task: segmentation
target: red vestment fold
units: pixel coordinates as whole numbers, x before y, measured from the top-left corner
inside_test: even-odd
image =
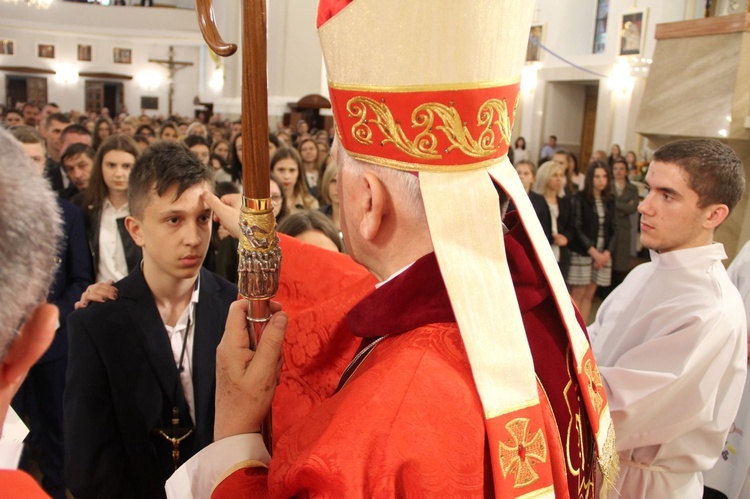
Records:
[[[488,449],[484,415],[460,336],[434,254],[428,254],[407,270],[360,301],[347,316],[350,330],[359,337],[370,338],[387,335],[367,356],[340,390],[287,429],[276,445],[270,468],[247,468],[238,470],[222,481],[214,491],[213,498],[262,497],[377,497],[422,496],[488,497],[493,494],[490,454],[502,449]],[[504,238],[509,262],[535,366],[545,419],[546,446],[543,453],[530,454],[525,462],[507,462],[508,473],[520,473],[526,463],[533,468],[534,459],[551,459],[557,497],[594,497],[593,438],[580,397],[567,336],[551,294],[526,235],[516,217],[510,214],[505,221],[511,232]],[[288,399],[274,403],[274,411],[284,411]],[[533,446],[521,433],[516,444]]]

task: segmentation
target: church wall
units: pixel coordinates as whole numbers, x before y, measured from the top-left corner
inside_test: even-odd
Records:
[[[198,96],[202,102],[214,102],[216,110],[230,117],[239,117],[241,77],[239,55],[218,61],[210,57],[201,39],[193,10],[131,7],[103,7],[56,1],[49,10],[42,11],[0,1],[0,38],[12,38],[16,43],[16,56],[0,56],[0,65],[34,66],[55,69],[61,64],[68,64],[79,71],[104,71],[131,75],[135,79],[125,82],[126,104],[130,112],[139,112],[141,95],[159,96],[160,113],[166,113],[168,88],[165,69],[146,61],[150,58],[166,59],[169,44],[176,46],[176,59],[191,61],[195,65],[177,73],[175,89],[175,111],[184,114],[193,114],[193,97]],[[608,41],[604,54],[591,54],[597,0],[562,2],[554,0],[536,0],[534,23],[544,25],[543,43],[570,61],[596,74],[580,71],[546,53],[534,66],[537,80],[534,88],[525,90],[520,102],[516,134],[526,136],[532,156],[536,156],[549,133],[565,136],[566,147],[579,148],[580,137],[568,136],[569,130],[577,130],[582,111],[575,113],[581,99],[565,102],[553,91],[544,91],[549,83],[599,83],[599,98],[594,148],[609,150],[611,143],[618,143],[625,149],[642,150],[646,143],[635,133],[634,124],[643,89],[643,77],[631,78],[625,88],[612,88],[612,75],[620,59],[617,55],[620,15],[633,9],[632,0],[611,0],[607,31]],[[296,0],[275,0],[268,5],[269,113],[273,126],[286,110],[286,104],[310,93],[324,93],[325,72],[315,29],[316,3]],[[656,24],[679,20],[699,14],[696,0],[640,0],[637,7],[647,9],[644,57],[651,58],[655,44],[653,37]],[[227,41],[240,42],[240,2],[215,2],[216,17],[221,33]],[[71,84],[58,83],[52,75],[48,78],[49,100],[62,101],[81,110],[84,104],[83,79]],[[117,46],[133,49],[133,64],[114,64],[110,52]],[[85,64],[74,59],[77,43],[88,43],[94,47],[94,61]],[[56,44],[57,59],[38,59],[34,53],[38,42]],[[162,75],[162,83],[153,89],[141,83],[142,72]],[[0,70],[0,98],[5,99],[4,73]],[[220,87],[208,84],[219,70]],[[576,121],[567,126],[562,117],[575,115]]]
[[[558,139],[558,145],[577,154],[580,148],[580,140],[583,121],[583,114],[578,110],[583,109],[585,98],[585,88],[583,84],[555,82],[550,83],[547,87],[545,120],[543,138],[549,137],[549,135],[556,135]]]
[[[287,104],[298,100],[305,95],[323,93],[321,82],[323,78],[322,54],[319,45],[315,24],[317,3],[294,0],[276,0],[268,3],[268,77],[269,117],[272,130],[288,109]],[[232,119],[240,116],[241,65],[239,54],[221,61],[224,74],[224,86],[219,92],[213,91],[205,84],[213,70],[210,66],[203,80],[205,86],[201,90],[202,101],[213,97],[216,104],[215,110]],[[217,23],[224,40],[241,44],[240,12],[239,3],[217,2],[215,6]],[[208,66],[215,65],[208,57],[204,61]]]
[[[543,45],[584,70],[579,70],[547,53],[543,53],[541,62],[533,64],[537,81],[534,89],[525,93],[522,98],[522,124],[518,131],[528,139],[532,157],[536,157],[549,134],[566,134],[565,124],[560,122],[560,116],[576,112],[571,106],[579,103],[561,102],[547,86],[560,82],[599,82],[599,93],[594,141],[594,150],[601,149],[609,151],[611,144],[618,143],[623,150],[632,149],[643,153],[646,143],[635,132],[634,125],[643,90],[644,72],[630,72],[628,67],[618,69],[617,64],[627,63],[629,59],[619,56],[619,33],[621,16],[625,13],[646,9],[646,28],[642,55],[642,59],[651,59],[655,45],[654,36],[656,24],[681,20],[693,15],[692,11],[686,13],[686,0],[640,0],[635,9],[631,0],[611,0],[607,26],[607,39],[605,52],[592,55],[596,9],[596,0],[577,2],[574,8],[570,2],[558,2],[554,0],[537,0],[533,23],[544,25]],[[567,146],[572,148],[580,147],[580,136]],[[636,66],[648,68],[648,64],[639,62]],[[582,116],[583,108],[576,113]],[[583,165],[589,158],[582,158]]]
[[[64,73],[93,72],[115,73],[134,77],[130,80],[111,79],[105,81],[124,82],[125,106],[131,114],[139,114],[141,96],[159,97],[159,109],[148,114],[167,114],[168,102],[168,74],[167,69],[147,61],[151,58],[167,60],[169,44],[175,45],[175,60],[192,62],[193,66],[178,71],[175,82],[174,111],[186,115],[193,115],[193,98],[199,95],[200,49],[201,43],[194,12],[171,9],[145,9],[134,7],[102,7],[69,3],[56,3],[47,11],[30,9],[24,6],[0,2],[0,38],[12,39],[15,43],[16,52],[14,56],[0,55],[0,66],[26,66],[57,71],[58,75],[38,75],[0,70],[0,99],[6,100],[5,75],[20,74],[28,76],[47,76],[48,100],[59,104],[65,109],[83,110],[85,103],[85,77],[80,77],[75,81],[60,81]],[[115,47],[132,49],[132,64],[114,63],[113,51]],[[38,43],[55,44],[55,59],[37,58],[36,53]],[[77,44],[92,45],[92,62],[77,61]]]
[[[301,2],[297,0],[276,0],[269,4],[269,111],[272,129],[277,120],[281,119],[288,110],[287,104],[298,100],[307,94],[321,94],[322,56],[316,29],[317,2]]]

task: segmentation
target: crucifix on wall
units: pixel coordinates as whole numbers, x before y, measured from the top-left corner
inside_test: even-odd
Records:
[[[175,73],[180,70],[193,65],[193,63],[188,61],[176,61],[174,58],[174,50],[173,46],[169,46],[169,58],[165,60],[159,59],[149,59],[149,62],[156,63],[168,69],[169,73],[168,113],[171,117],[173,110],[174,82]]]

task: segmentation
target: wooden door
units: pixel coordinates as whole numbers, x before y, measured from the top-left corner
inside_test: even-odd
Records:
[[[18,102],[26,102],[27,88],[25,78],[16,76],[10,76],[6,76],[6,105],[10,108],[14,108]]]
[[[34,77],[18,75],[8,75],[6,78],[6,102],[8,106],[13,107],[19,102],[33,102],[40,106],[47,102],[47,77]]]
[[[26,77],[27,95],[27,101],[35,102],[41,105],[47,102],[48,97],[47,90],[47,77]]]
[[[116,116],[126,111],[124,105],[124,86],[122,83],[104,82],[103,105],[109,109],[112,116]]]
[[[104,83],[99,81],[85,81],[85,108],[87,113],[99,113],[103,107],[104,91]]]
[[[596,85],[587,85],[585,89],[585,100],[583,112],[584,112],[581,136],[581,150],[579,160],[579,170],[583,173],[585,172],[593,152],[594,135],[595,133],[598,96],[598,84]]]

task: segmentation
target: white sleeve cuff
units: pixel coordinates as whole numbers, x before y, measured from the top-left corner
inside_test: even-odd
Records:
[[[271,458],[263,442],[262,436],[258,433],[236,435],[225,438],[211,444],[199,452],[175,471],[166,483],[165,490],[169,499],[208,499],[219,480],[224,478],[228,471],[239,463],[250,461],[259,461],[268,465]]]
[[[0,431],[0,469],[14,470],[17,469],[23,448],[23,442],[29,431],[23,422],[13,409],[9,405],[6,415],[3,427]]]

